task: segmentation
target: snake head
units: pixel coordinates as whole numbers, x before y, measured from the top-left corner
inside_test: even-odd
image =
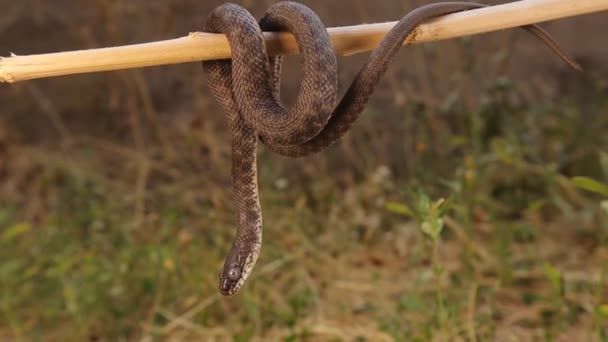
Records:
[[[227,296],[232,295],[239,291],[249,276],[252,270],[256,260],[253,260],[255,254],[251,254],[251,253],[244,257],[237,245],[234,244],[220,272],[219,276],[220,280],[219,287],[221,294]]]

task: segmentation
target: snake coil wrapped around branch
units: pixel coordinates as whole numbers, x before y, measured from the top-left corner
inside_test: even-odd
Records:
[[[261,140],[270,150],[285,156],[298,157],[313,154],[333,144],[347,132],[362,112],[375,87],[387,69],[390,62],[407,37],[418,25],[431,18],[451,13],[483,7],[487,5],[467,2],[440,2],[419,7],[405,15],[385,37],[359,72],[341,100],[336,105],[337,89],[337,62],[327,31],[318,16],[306,6],[291,1],[282,1],[270,7],[259,23],[243,8],[234,4],[225,4],[212,11],[205,24],[205,32],[226,33],[232,52],[232,60],[203,61],[203,68],[213,94],[227,114],[232,135],[232,176],[233,198],[237,219],[237,234],[220,274],[220,293],[231,296],[240,289],[253,270],[261,249],[262,241],[262,215],[258,191],[256,159],[257,140]],[[294,106],[290,110],[284,107],[279,100],[281,57],[267,57],[262,31],[289,31],[294,35],[303,58],[303,80]],[[534,24],[522,27],[542,40],[552,51],[574,69],[582,69],[544,30]]]

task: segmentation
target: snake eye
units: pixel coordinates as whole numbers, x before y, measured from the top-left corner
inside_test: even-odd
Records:
[[[237,266],[234,266],[229,269],[227,273],[228,278],[232,280],[238,280],[238,279],[241,275],[241,268]]]

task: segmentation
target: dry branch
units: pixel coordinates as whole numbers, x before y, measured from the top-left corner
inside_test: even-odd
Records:
[[[229,58],[230,50],[225,35],[194,32],[185,37],[163,41],[116,47],[55,53],[0,58],[0,82],[15,82],[31,79],[64,75],[142,67]],[[608,0],[522,0],[505,4],[448,15],[428,22],[420,26],[411,34],[406,43],[420,43],[488,32],[562,18],[608,10]],[[346,55],[372,50],[396,22],[329,28],[328,31],[337,54]],[[292,35],[287,33],[265,33],[269,54],[290,54],[297,53],[297,46]]]

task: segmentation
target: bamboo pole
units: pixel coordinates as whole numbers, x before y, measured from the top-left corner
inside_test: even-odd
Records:
[[[140,44],[106,48],[21,56],[13,55],[9,57],[0,58],[0,82],[15,82],[38,78],[85,73],[143,67],[218,59],[230,58],[230,48],[224,35],[194,32],[187,36],[170,40]],[[413,32],[405,43],[420,43],[488,32],[562,18],[608,10],[608,0],[522,0],[505,4],[447,15],[430,21],[420,26]],[[396,22],[327,28],[336,52],[340,55],[349,55],[373,49]],[[269,54],[297,54],[297,46],[294,37],[287,33],[265,33]]]

